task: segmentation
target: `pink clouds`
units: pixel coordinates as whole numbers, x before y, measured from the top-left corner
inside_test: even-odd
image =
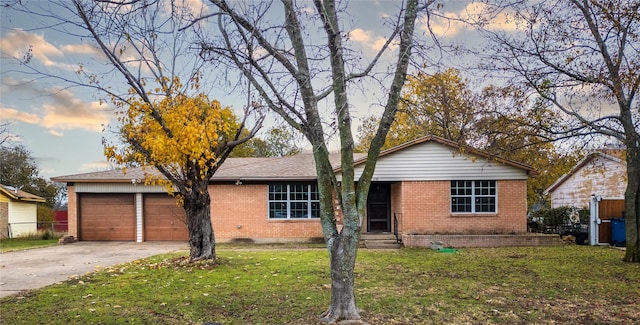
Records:
[[[386,42],[386,38],[380,36],[376,36],[372,31],[368,31],[361,29],[357,28],[349,32],[349,39],[354,42],[362,44],[370,49],[379,50],[383,47]]]
[[[494,8],[486,4],[473,2],[468,4],[463,8],[456,12],[446,11],[441,13],[441,17],[432,16],[428,22],[426,19],[422,21],[422,29],[426,31],[429,27],[435,35],[443,37],[453,37],[465,32],[469,27],[468,23],[484,23],[486,28],[493,30],[501,30],[510,32],[518,30],[518,21],[513,12],[506,10],[497,13],[493,12]]]
[[[47,133],[54,136],[64,136],[62,131],[79,129],[99,133],[102,131],[104,125],[108,124],[111,116],[109,112],[97,101],[91,102],[87,102],[77,98],[69,90],[50,89],[45,91],[51,94],[47,97],[51,100],[39,107],[34,108],[29,112],[12,108],[0,108],[0,116],[3,120],[20,122],[30,124],[39,125],[47,129]]]
[[[3,53],[19,60],[24,60],[28,54],[31,55],[31,60],[36,60],[46,67],[55,67],[67,70],[75,70],[74,65],[65,62],[65,57],[73,54],[88,55],[99,57],[103,56],[101,51],[94,47],[88,44],[73,44],[61,46],[57,46],[48,42],[43,34],[36,34],[17,29],[6,33],[0,40],[0,47]]]
[[[37,124],[40,122],[40,118],[35,114],[19,111],[15,109],[11,108],[6,108],[0,107],[0,119],[4,121],[17,121],[29,124]]]

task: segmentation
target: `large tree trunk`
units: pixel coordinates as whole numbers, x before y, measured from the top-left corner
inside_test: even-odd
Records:
[[[358,323],[361,318],[356,304],[354,287],[355,281],[355,266],[362,219],[355,202],[353,192],[354,185],[345,184],[343,179],[342,185],[334,187],[337,182],[331,175],[332,168],[329,162],[328,153],[323,145],[318,143],[314,153],[318,178],[318,184],[321,213],[321,221],[323,233],[330,256],[331,288],[331,305],[320,317],[322,322],[333,323],[343,320],[353,323]],[[334,199],[338,200],[343,216],[343,227],[339,233],[337,228],[334,213]]]
[[[640,242],[639,238],[640,228],[640,153],[637,147],[633,147],[632,141],[627,141],[627,167],[628,183],[625,195],[625,215],[626,237],[626,251],[624,259],[625,262],[640,263]]]
[[[357,232],[347,236],[343,233],[334,239],[333,244],[330,249],[331,275],[331,304],[328,310],[322,316],[322,321],[329,323],[333,323],[340,320],[348,320],[353,321],[360,320],[360,316],[356,304],[354,289],[355,278],[354,273],[359,237]]]
[[[189,261],[194,261],[206,259],[211,259],[215,260],[216,256],[215,249],[215,240],[211,221],[210,204],[210,197],[207,188],[206,182],[197,182],[188,193],[183,194],[184,202],[184,208],[186,212],[186,217],[189,236],[190,252]]]

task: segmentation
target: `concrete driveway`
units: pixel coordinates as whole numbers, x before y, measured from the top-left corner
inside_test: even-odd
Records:
[[[0,257],[0,297],[4,297],[17,294],[22,291],[39,288],[66,280],[70,277],[96,271],[98,266],[101,268],[124,263],[154,255],[180,250],[189,250],[188,242],[145,242],[141,243],[129,242],[77,242],[71,244],[3,253]]]

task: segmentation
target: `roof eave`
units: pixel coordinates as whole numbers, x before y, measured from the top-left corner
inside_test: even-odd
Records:
[[[28,202],[45,203],[46,201],[47,200],[43,198],[37,199],[39,198],[20,198],[17,200],[22,201]]]
[[[210,179],[210,182],[226,182],[247,181],[314,181],[318,178],[314,176],[305,176],[283,177],[251,177],[239,176],[237,177],[214,177]],[[131,179],[75,179],[71,178],[67,179],[57,178],[55,180],[52,178],[53,181],[59,182],[72,183],[131,183]]]
[[[24,197],[19,195],[12,191],[8,190],[3,187],[0,186],[0,191],[6,195],[11,199],[16,201],[31,202],[43,203],[47,202],[45,198],[37,197]]]
[[[253,181],[257,181],[255,182],[264,181],[274,182],[279,181],[314,181],[318,178],[314,176],[293,176],[291,177],[228,177],[214,178],[210,179],[210,182],[223,182],[248,181],[246,182]]]
[[[114,178],[110,179],[98,179],[76,178],[61,178],[57,177],[55,178],[51,178],[51,180],[55,182],[68,183],[132,183],[131,178],[125,179],[118,179]]]

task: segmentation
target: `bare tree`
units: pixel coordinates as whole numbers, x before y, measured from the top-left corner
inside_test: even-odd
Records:
[[[482,28],[484,34],[492,43],[485,49],[488,53],[485,68],[510,76],[513,84],[532,91],[566,117],[563,123],[549,129],[557,138],[576,137],[598,134],[617,140],[626,147],[627,180],[628,184],[625,195],[625,209],[627,236],[627,248],[624,261],[640,263],[640,171],[640,107],[636,95],[640,87],[640,1],[617,0],[613,1],[589,0],[553,1],[505,3],[501,1],[488,1],[489,14],[501,14],[509,17],[506,21],[516,26],[516,30],[511,32]]]
[[[354,56],[347,44],[348,33],[342,29],[344,10],[333,0],[296,3],[292,1],[249,3],[232,3],[222,0],[210,1],[219,10],[198,20],[208,19],[217,24],[221,35],[219,39],[202,39],[201,55],[212,62],[227,64],[239,70],[250,82],[269,108],[306,137],[313,146],[319,191],[322,229],[330,256],[332,292],[331,305],[322,316],[323,321],[332,322],[338,320],[360,320],[354,293],[354,268],[368,194],[377,159],[389,128],[395,117],[401,89],[404,83],[414,43],[414,33],[418,12],[425,10],[433,3],[428,1],[420,6],[417,0],[408,0],[402,6],[385,43],[377,54],[358,71],[363,59]],[[391,47],[396,47],[394,61],[387,67],[391,77],[379,82],[386,87],[387,96],[381,120],[371,144],[363,174],[354,174],[354,141],[352,133],[352,105],[350,101],[355,81],[371,76]],[[328,140],[333,135],[337,135],[341,149],[340,180],[329,160]],[[344,219],[343,226],[340,231],[336,225],[333,200],[335,196]],[[324,102],[331,107],[325,114],[320,107]],[[304,7],[305,3],[314,7]],[[276,14],[280,21],[274,20]]]
[[[5,146],[5,144],[9,143],[12,137],[12,136],[9,131],[9,127],[11,126],[11,123],[7,122],[3,122],[1,123],[0,124],[0,148]]]

